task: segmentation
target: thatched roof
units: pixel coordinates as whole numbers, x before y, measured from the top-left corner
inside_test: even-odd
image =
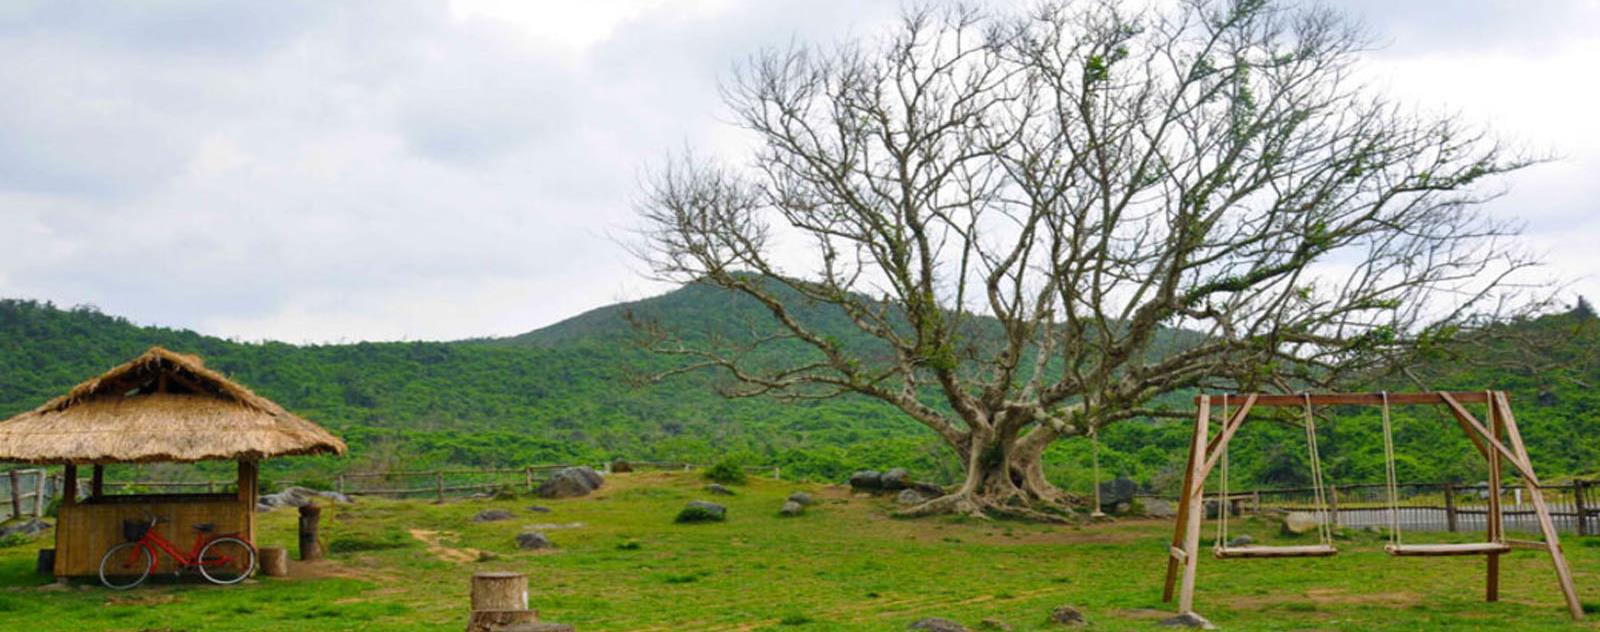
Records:
[[[153,347],[142,355],[78,386],[37,408],[0,423],[0,460],[44,464],[224,460],[252,460],[276,456],[325,453],[344,454],[347,446],[329,432],[205,367],[199,358]]]

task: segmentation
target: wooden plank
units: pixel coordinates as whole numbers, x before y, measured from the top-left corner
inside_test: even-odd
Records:
[[[1173,537],[1170,547],[1181,548],[1188,518],[1188,504],[1192,494],[1181,493],[1191,488],[1195,464],[1203,453],[1196,453],[1192,448],[1185,465],[1183,484],[1180,490]],[[1168,563],[1163,592],[1163,603],[1171,602],[1178,576],[1179,562],[1176,558],[1170,558]],[[1194,438],[1202,435],[1202,429],[1209,414],[1209,407],[1205,405],[1197,415],[1197,423],[1191,439],[1191,445],[1204,444],[1204,440]]]
[[[1202,517],[1203,505],[1198,493],[1190,493],[1185,526],[1186,530],[1183,549],[1187,555],[1184,561],[1183,579],[1179,599],[1179,613],[1193,612],[1193,603],[1197,568],[1200,530]],[[1192,452],[1203,453],[1205,448],[1209,422],[1210,407],[1208,401],[1203,400],[1197,416],[1196,430],[1191,448]],[[1197,476],[1198,459],[1191,459],[1191,470]]]
[[[1394,556],[1443,556],[1488,555],[1490,559],[1497,559],[1500,554],[1509,553],[1512,547],[1506,544],[1497,542],[1475,542],[1469,543],[1389,545],[1384,548],[1387,553]]]
[[[1486,516],[1487,526],[1487,540],[1492,543],[1498,543],[1503,537],[1502,472],[1498,451],[1490,451],[1485,454],[1489,465],[1489,509]],[[1485,597],[1486,602],[1495,602],[1499,600],[1500,559],[1499,552],[1488,554],[1486,562],[1486,574]],[[1488,406],[1487,418],[1497,441],[1502,427],[1494,413],[1494,406]]]
[[[1514,456],[1512,451],[1508,448],[1454,398],[1446,395],[1445,402],[1460,423],[1465,425],[1469,430],[1468,434],[1482,450],[1485,457],[1489,459],[1489,452],[1484,446],[1492,447],[1508,460],[1519,472],[1523,477],[1537,485],[1537,477],[1529,467]],[[1474,431],[1479,438],[1474,438]]]
[[[1571,617],[1575,621],[1583,620],[1584,616],[1582,605],[1578,598],[1572,576],[1560,544],[1560,537],[1549,514],[1542,492],[1533,476],[1529,476],[1524,479],[1525,488],[1538,514],[1540,527]],[[1531,463],[1524,443],[1504,393],[1496,392],[1493,405],[1496,410],[1518,459],[1531,470]]]
[[[1270,558],[1325,557],[1336,555],[1338,551],[1335,547],[1327,545],[1298,545],[1294,546],[1247,546],[1218,548],[1214,552],[1215,557],[1222,559]]]
[[[1489,397],[1481,390],[1471,392],[1449,392],[1389,393],[1388,400],[1391,405],[1406,405],[1443,404],[1442,395],[1448,395],[1462,403],[1486,403]],[[1312,393],[1310,403],[1314,406],[1343,405],[1362,405],[1381,406],[1384,401],[1382,393]],[[1264,407],[1303,407],[1305,403],[1305,394],[1274,394],[1258,393],[1254,405]],[[1194,397],[1194,403],[1200,406],[1200,397],[1210,397],[1211,405],[1219,405],[1219,397],[1212,394]],[[1248,394],[1229,394],[1230,400]]]

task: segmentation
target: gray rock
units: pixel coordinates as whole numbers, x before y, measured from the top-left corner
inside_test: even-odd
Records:
[[[542,483],[536,492],[540,497],[549,498],[568,498],[585,496],[602,486],[603,480],[599,474],[589,467],[581,466],[565,468],[556,472],[548,479]]]
[[[1213,630],[1217,628],[1206,619],[1194,612],[1188,612],[1160,621],[1158,625],[1172,627],[1183,627],[1208,630]]]
[[[811,494],[804,492],[795,492],[788,497],[786,501],[794,502],[804,506],[808,506],[813,504],[814,500]]]
[[[913,489],[902,489],[896,498],[896,503],[902,505],[908,506],[917,505],[931,499],[927,496],[923,495],[919,490]]]
[[[893,468],[883,473],[880,477],[880,488],[887,491],[896,491],[909,488],[912,484],[908,471],[903,468]]]
[[[1176,513],[1174,508],[1170,502],[1159,498],[1145,498],[1143,502],[1145,513],[1148,517],[1157,518],[1171,518],[1175,517]]]
[[[1127,502],[1118,502],[1112,509],[1112,514],[1125,516],[1130,514],[1132,510],[1132,505]]]
[[[881,474],[879,472],[870,470],[865,470],[853,473],[849,479],[849,484],[853,489],[875,491],[882,488]]]
[[[1119,503],[1131,503],[1138,487],[1132,480],[1120,477],[1109,481],[1099,483],[1101,508],[1102,511],[1113,511]]]
[[[548,549],[556,547],[543,532],[532,531],[528,531],[519,534],[514,538],[519,549],[528,550]]]
[[[1226,543],[1226,547],[1239,547],[1251,545],[1255,542],[1252,537],[1248,535],[1240,535],[1230,539]]]
[[[1316,531],[1320,523],[1318,515],[1307,512],[1291,512],[1283,517],[1281,525],[1283,533],[1291,535],[1301,535]]]
[[[258,505],[275,508],[282,507],[303,507],[312,503],[315,498],[319,497],[318,492],[302,487],[292,486],[284,489],[277,493],[261,495],[258,499]]]
[[[939,618],[925,618],[909,624],[908,629],[913,630],[921,630],[929,632],[968,632],[968,628],[959,623],[947,619]]]
[[[617,459],[610,463],[610,471],[613,473],[629,473],[634,471],[632,466],[627,460]]]
[[[0,539],[19,537],[29,538],[43,532],[51,529],[51,525],[37,518],[27,517],[23,518],[12,518],[0,524]]]
[[[679,523],[718,522],[725,521],[727,508],[722,505],[706,501],[696,500],[688,503],[678,515],[675,521]]]
[[[1083,614],[1075,607],[1068,605],[1061,605],[1052,610],[1049,618],[1050,622],[1058,625],[1074,627],[1089,625]]]
[[[705,490],[710,493],[720,495],[731,496],[736,495],[732,490],[720,484],[714,483],[705,486]]]
[[[472,518],[472,522],[486,522],[506,520],[515,517],[510,511],[499,509],[490,509],[481,511]]]
[[[350,504],[354,502],[351,498],[344,494],[334,491],[320,491],[316,494],[322,498],[330,500],[337,504]]]
[[[805,506],[797,501],[789,500],[784,503],[779,511],[780,515],[790,517],[802,515],[805,511]]]

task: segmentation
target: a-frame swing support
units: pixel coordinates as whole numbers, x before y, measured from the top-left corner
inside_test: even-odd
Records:
[[[1219,400],[1209,395],[1196,396],[1198,412],[1179,503],[1163,592],[1163,601],[1171,602],[1175,586],[1178,590],[1178,612],[1193,612],[1195,584],[1200,553],[1200,524],[1204,516],[1204,482],[1252,408],[1346,405],[1384,406],[1386,396],[1389,405],[1445,405],[1490,467],[1491,486],[1498,489],[1502,462],[1519,473],[1536,514],[1543,537],[1542,547],[1550,554],[1571,619],[1583,620],[1583,612],[1559,538],[1505,392],[1494,391],[1377,394],[1345,393],[1284,395],[1264,394],[1229,395],[1229,400],[1242,402],[1237,410],[1222,422],[1219,433],[1209,437],[1211,408]],[[1485,601],[1498,600],[1499,552],[1488,552]],[[1497,494],[1492,494],[1488,519],[1490,540],[1495,541],[1503,537],[1503,511]],[[1485,404],[1489,411],[1487,427],[1466,409],[1464,404]]]

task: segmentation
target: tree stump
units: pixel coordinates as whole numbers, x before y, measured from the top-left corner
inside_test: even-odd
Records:
[[[286,548],[276,547],[258,548],[258,555],[262,574],[271,577],[288,577],[288,557]]]
[[[314,504],[299,508],[299,529],[298,533],[299,557],[300,561],[311,561],[323,559],[323,553],[318,534],[320,522],[320,507]]]
[[[472,576],[471,595],[471,610],[476,611],[508,611],[528,609],[528,597],[527,578],[525,574],[513,572],[477,572]]]
[[[516,630],[529,629],[533,626],[538,624],[536,611],[530,610],[474,610],[471,614],[466,628],[466,632],[506,632],[510,630]]]

